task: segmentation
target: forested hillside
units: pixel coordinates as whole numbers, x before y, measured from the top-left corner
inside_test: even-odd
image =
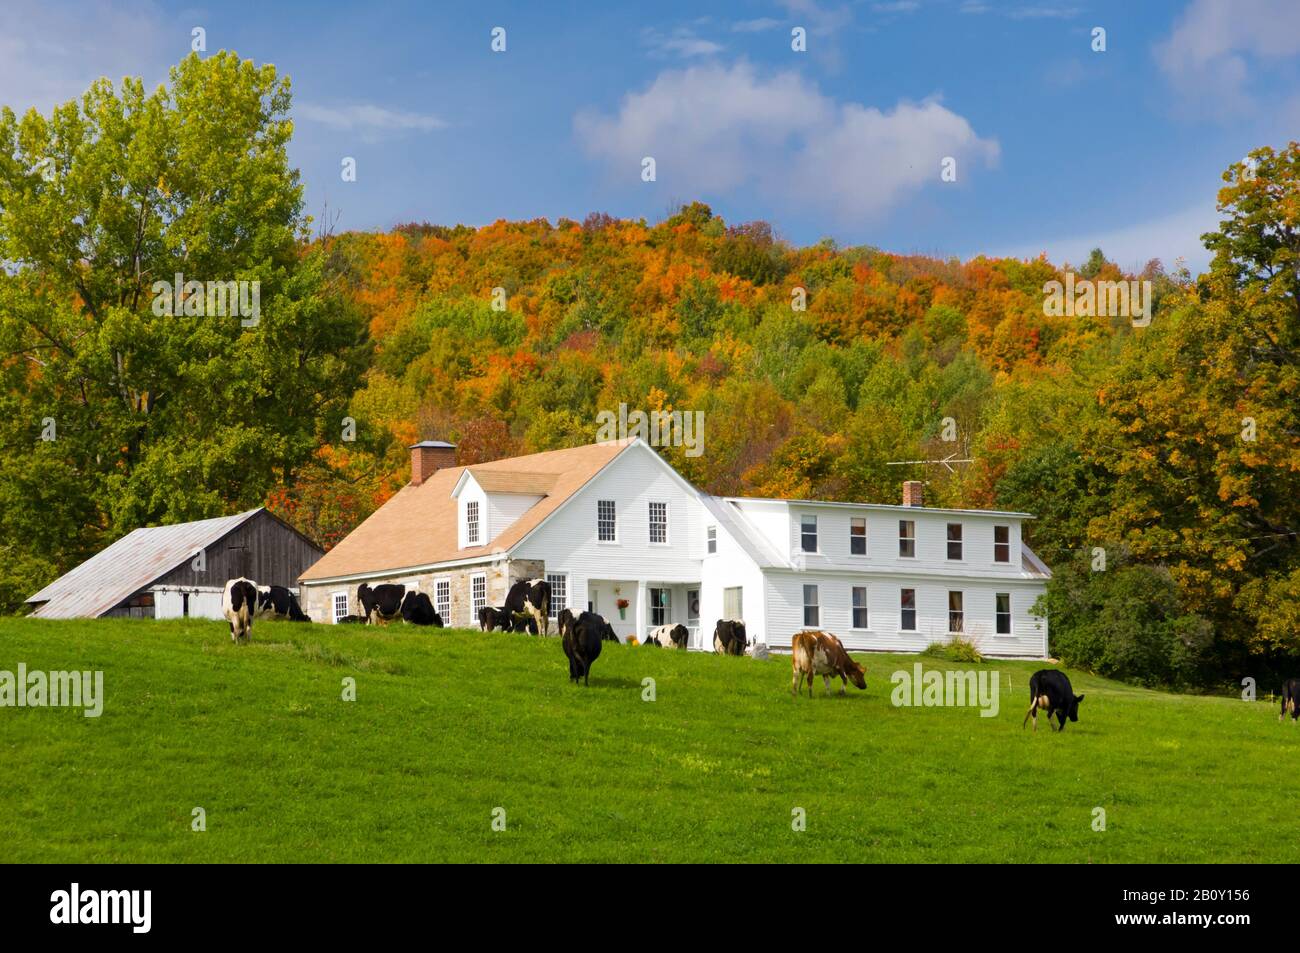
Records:
[[[18,265],[0,278],[0,602],[11,608],[57,573],[138,524],[203,517],[264,501],[329,546],[406,482],[409,444],[427,436],[457,442],[464,463],[594,441],[600,412],[619,409],[704,411],[703,452],[661,451],[690,481],[710,492],[894,503],[903,478],[924,478],[932,505],[1017,508],[1038,514],[1030,542],[1058,574],[1048,598],[1056,651],[1101,673],[1155,683],[1208,686],[1271,673],[1300,652],[1300,435],[1297,360],[1300,343],[1300,145],[1261,150],[1224,174],[1212,269],[1200,277],[1155,261],[1126,277],[1098,251],[1083,264],[998,259],[938,260],[869,247],[790,247],[767,222],[725,222],[697,201],[654,223],[592,213],[583,220],[500,222],[481,227],[410,224],[385,233],[310,234],[296,174],[284,160],[290,102],[273,74],[221,55],[177,67],[170,95],[150,105],[142,90],[92,90],[93,121],[72,124],[83,104],[67,103],[63,119],[0,117],[0,255]],[[261,275],[264,286],[260,327],[150,314],[148,284],[194,254],[219,275]],[[1081,278],[1150,280],[1154,313],[1147,327],[1126,317],[1048,315],[1043,286],[1071,271]],[[249,149],[202,150],[241,108]],[[67,157],[63,176],[50,182],[31,170],[47,153]],[[947,468],[887,462],[952,456],[975,461]],[[166,115],[185,116],[180,139],[167,140]],[[59,420],[59,440],[40,439],[48,418]],[[201,79],[220,74],[224,102]]]

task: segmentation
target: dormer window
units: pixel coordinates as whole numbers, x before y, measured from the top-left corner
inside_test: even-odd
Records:
[[[806,553],[814,553],[818,552],[817,516],[812,514],[803,514],[801,518],[801,550]]]
[[[479,501],[466,501],[466,539],[467,545],[477,545],[480,541]]]

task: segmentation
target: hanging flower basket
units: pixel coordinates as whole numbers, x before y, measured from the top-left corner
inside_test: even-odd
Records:
[[[620,615],[620,619],[626,619],[626,611],[630,604],[627,599],[620,598],[615,601]]]

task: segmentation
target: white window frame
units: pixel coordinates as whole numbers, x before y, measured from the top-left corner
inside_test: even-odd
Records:
[[[916,588],[900,587],[900,597],[899,632],[914,633],[918,631],[918,601]],[[912,595],[912,604],[910,610],[905,606],[903,600],[904,594],[910,592]],[[905,613],[910,611],[912,615],[912,623],[910,627],[904,625]]]
[[[347,590],[331,592],[330,604],[331,618],[331,624],[338,624],[339,620],[350,614],[350,601],[349,594]],[[338,601],[341,596],[343,603],[343,614],[339,615],[339,608]]]
[[[487,605],[487,577],[485,572],[478,572],[470,574],[470,593],[471,625],[477,621],[480,610]],[[480,604],[477,600],[475,592],[476,586],[480,581],[482,585],[483,599]]]
[[[648,623],[654,627],[671,623],[672,616],[672,588],[668,586],[647,587]],[[653,593],[657,591],[661,593],[666,601],[663,605],[656,605]],[[655,621],[657,610],[660,614],[659,621]]]
[[[465,524],[466,546],[480,545],[481,532],[479,500],[467,500],[465,506],[466,523]]]
[[[649,544],[653,546],[670,546],[669,525],[669,505],[667,501],[657,500],[650,500],[648,504],[648,534]],[[660,541],[654,538],[657,525],[655,519],[655,510],[657,506],[662,507],[662,529],[663,537]]]
[[[850,627],[855,630],[870,631],[869,588],[864,586],[851,586],[850,601]],[[859,608],[866,616],[864,625],[857,625],[857,613]],[[863,601],[860,607],[855,601],[860,590]]]
[[[597,500],[597,543],[604,545],[615,545],[619,543],[618,530],[617,509],[616,500]],[[607,522],[612,530],[612,537],[607,539],[602,538],[602,522]],[[602,509],[603,505],[608,505],[610,514],[607,521],[602,515]]]
[[[995,607],[994,632],[997,637],[1014,637],[1014,617],[1012,609],[1012,596],[1010,592],[999,593],[995,592]],[[1006,597],[1007,609],[1005,614],[998,609],[998,597]],[[1001,633],[998,629],[999,617],[1006,617],[1007,631]]]
[[[744,586],[723,587],[723,618],[730,620],[743,621],[744,607],[743,598]],[[726,606],[727,606],[728,593],[736,593],[736,600],[738,611],[733,614],[728,614]]]
[[[904,520],[900,519],[899,524],[898,537],[899,543],[898,558],[903,559],[913,559],[917,558],[917,547],[916,524],[915,520]],[[903,551],[905,542],[911,542],[911,555],[906,555]],[[904,535],[904,527],[910,527],[910,536]]]
[[[954,562],[962,562],[964,557],[964,525],[959,522],[945,524],[945,553],[947,561]],[[953,540],[951,533],[955,526],[957,533],[957,538]],[[952,556],[954,543],[956,545],[958,555]]]
[[[570,584],[569,586],[570,577],[567,572],[555,573],[548,572],[545,576],[546,581],[551,585],[551,597],[548,618],[553,620],[558,618],[558,614],[568,607]],[[561,597],[557,598],[557,583],[559,584],[558,591]]]
[[[820,602],[818,585],[805,583],[803,587],[803,625],[805,629],[814,628],[819,629],[821,625],[820,618]],[[808,618],[810,608],[816,618],[810,623]],[[812,602],[809,601],[809,590],[811,590]]]
[[[706,528],[706,554],[717,554],[717,525],[708,525]]]
[[[1004,524],[995,524],[993,530],[993,562],[998,565],[1010,565],[1012,561],[1011,558],[1011,529],[1010,525]],[[997,531],[1003,528],[1006,532],[1007,539],[1005,544],[997,542]],[[1002,560],[997,558],[999,545],[1005,545],[1007,554],[1006,559]]]
[[[948,631],[949,635],[957,635],[965,633],[964,623],[965,619],[964,604],[964,592],[960,590],[949,590],[947,595]],[[953,596],[956,596],[960,607],[956,609],[952,609]],[[958,616],[958,627],[953,629],[953,618],[954,614]]]
[[[434,608],[442,618],[445,624],[450,624],[451,612],[451,577],[437,577],[433,583],[433,596]],[[440,591],[444,586],[446,590],[446,600],[445,605],[440,598]]]
[[[865,516],[859,517],[850,517],[849,550],[849,555],[856,557],[865,557],[867,554],[867,520]],[[857,539],[862,539],[862,553],[854,552],[854,544]],[[862,534],[856,534],[854,531],[857,523],[861,523]]]
[[[801,513],[800,518],[800,541],[799,552],[815,554],[819,552],[819,531],[817,514],[811,513]],[[809,550],[806,545],[806,538],[809,534],[812,538],[813,548]],[[810,519],[812,528],[810,535],[807,526]]]

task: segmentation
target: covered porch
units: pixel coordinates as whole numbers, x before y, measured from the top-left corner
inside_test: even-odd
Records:
[[[602,616],[608,621],[622,642],[633,636],[643,643],[648,632],[660,625],[681,623],[690,631],[689,648],[698,649],[704,646],[699,617],[701,583],[647,579],[587,579],[585,608]]]

